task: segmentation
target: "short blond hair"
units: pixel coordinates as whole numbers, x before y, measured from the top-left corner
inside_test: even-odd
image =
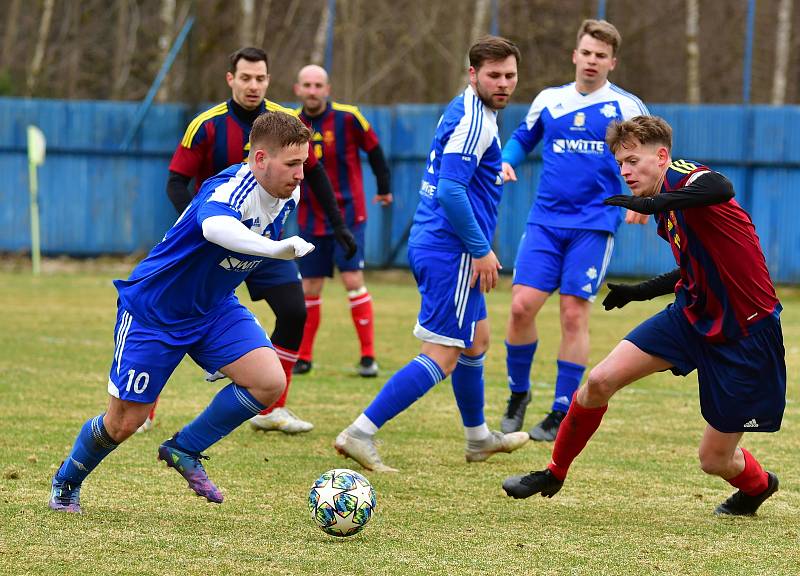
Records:
[[[609,124],[606,133],[606,142],[613,154],[622,146],[635,140],[643,145],[654,144],[661,144],[671,152],[672,144],[672,130],[670,126],[663,118],[656,116],[637,116],[625,121],[616,121]]]
[[[612,46],[612,56],[616,56],[621,46],[622,39],[620,33],[614,25],[605,20],[585,19],[581,25],[577,34],[576,47],[584,36],[587,35]]]

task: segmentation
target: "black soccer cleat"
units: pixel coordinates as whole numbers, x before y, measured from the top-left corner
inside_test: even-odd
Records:
[[[532,440],[550,442],[554,441],[561,423],[566,415],[567,412],[555,410],[548,414],[545,418],[530,430],[529,434]]]
[[[299,358],[292,369],[292,374],[306,374],[310,372],[312,368],[312,362],[301,359]]]
[[[778,477],[767,470],[768,478],[768,487],[761,493],[754,496],[748,495],[740,490],[736,492],[714,510],[714,514],[719,515],[744,516],[754,516],[757,510],[763,502],[778,490],[779,484]]]
[[[359,376],[366,378],[372,378],[378,376],[379,367],[375,359],[370,356],[362,356],[360,359],[357,369]]]
[[[563,481],[557,479],[548,468],[541,471],[533,471],[526,475],[509,477],[504,481],[502,486],[508,496],[518,499],[527,498],[538,493],[543,497],[551,498],[560,490],[563,485]]]
[[[521,430],[524,420],[527,407],[531,399],[531,393],[529,389],[527,392],[519,392],[521,393],[512,392],[509,398],[506,411],[503,416],[501,422],[501,431],[504,433],[509,433]]]

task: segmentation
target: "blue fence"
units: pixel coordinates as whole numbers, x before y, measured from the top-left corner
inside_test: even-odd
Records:
[[[146,252],[174,221],[175,213],[165,194],[167,167],[172,154],[193,112],[180,105],[157,105],[152,107],[130,150],[120,152],[120,145],[134,118],[137,103],[125,103],[0,99],[0,252],[22,251],[30,247],[27,189],[26,125],[35,124],[43,130],[48,140],[47,162],[40,169],[40,204],[43,252],[51,254],[93,255],[103,253]],[[736,187],[738,200],[753,216],[775,281],[800,284],[800,193],[800,123],[800,107],[651,105],[651,112],[664,116],[675,128],[674,148],[677,156],[704,162],[727,175]],[[389,107],[362,107],[375,128],[391,164],[395,204],[390,211],[368,202],[367,262],[371,265],[407,265],[402,239],[417,203],[417,191],[433,131],[443,106],[403,104]],[[659,273],[674,266],[668,245],[656,237],[653,223],[645,227],[621,225],[609,273],[619,276],[644,276]],[[501,208],[495,248],[507,271],[511,268],[541,167],[536,153],[518,171],[519,183],[508,185]],[[501,116],[501,139],[505,142],[527,110],[526,104],[510,106]],[[367,197],[374,195],[374,180],[365,165]]]

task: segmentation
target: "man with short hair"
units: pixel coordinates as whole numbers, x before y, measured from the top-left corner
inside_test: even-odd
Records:
[[[383,463],[375,448],[374,435],[386,422],[406,409],[435,385],[451,374],[453,390],[461,416],[466,438],[465,458],[469,463],[482,461],[499,452],[512,452],[529,441],[525,432],[503,434],[489,430],[484,417],[483,360],[490,340],[484,295],[496,286],[500,264],[491,247],[503,185],[497,122],[498,110],[505,108],[517,84],[518,48],[505,38],[487,35],[470,48],[469,86],[449,103],[437,126],[420,189],[420,197],[409,239],[409,262],[421,295],[421,307],[414,333],[422,342],[421,353],[389,379],[372,402],[354,422],[337,436],[334,446],[338,452],[357,461],[366,469],[383,472],[396,471]]]
[[[739,490],[714,510],[717,515],[754,515],[759,506],[778,489],[778,476],[764,470],[751,453],[738,446],[744,432],[773,432],[779,430],[785,406],[786,384],[785,354],[780,319],[780,306],[752,220],[734,199],[734,188],[724,176],[697,162],[671,159],[672,130],[661,117],[641,116],[609,126],[607,142],[633,195],[615,195],[605,199],[605,205],[624,207],[644,215],[655,214],[659,235],[670,244],[678,269],[636,285],[609,284],[610,291],[603,303],[607,310],[674,292],[676,301],[629,333],[590,373],[587,381],[576,393],[556,438],[551,461],[545,470],[506,479],[502,487],[513,498],[526,498],[534,494],[551,497],[563,486],[569,467],[597,429],[613,395],[622,388],[650,374],[666,370],[684,376],[697,369],[701,412],[707,424],[698,452],[702,471],[720,477]]]
[[[585,20],[580,27],[572,60],[575,65],[575,81],[563,86],[544,89],[534,100],[527,115],[503,149],[503,167],[505,180],[517,180],[514,168],[542,141],[543,168],[537,191],[517,253],[513,280],[511,309],[506,335],[507,371],[511,394],[501,424],[503,432],[521,430],[530,398],[530,371],[539,341],[536,318],[546,300],[558,288],[560,292],[561,343],[558,352],[554,399],[549,414],[529,431],[535,441],[552,441],[574,393],[579,385],[589,357],[589,322],[590,308],[603,282],[613,248],[614,234],[621,220],[620,209],[602,205],[602,199],[621,190],[614,158],[605,149],[604,138],[606,127],[611,120],[649,113],[641,101],[608,81],[608,75],[615,67],[621,39],[616,27],[603,20]],[[625,221],[644,223],[647,219],[629,211]]]
[[[157,457],[181,474],[195,493],[219,504],[224,496],[208,477],[201,462],[203,452],[248,419],[276,401],[287,385],[276,351],[255,317],[237,300],[234,291],[252,269],[273,259],[290,260],[307,254],[314,246],[296,236],[278,241],[284,221],[297,204],[311,132],[296,117],[276,111],[259,115],[250,131],[248,163],[233,166],[205,181],[195,198],[164,237],[134,269],[128,279],[114,281],[119,294],[114,356],[108,380],[109,404],[106,412],[88,420],[81,429],[70,453],[53,478],[49,508],[59,511],[81,513],[79,497],[83,480],[114,449],[133,434],[146,418],[167,380],[186,354],[210,374],[219,371],[233,381],[219,392],[204,411],[172,437],[160,445]]]
[[[193,178],[195,190],[199,190],[206,178],[242,161],[248,154],[248,135],[254,120],[265,111],[278,111],[290,114],[295,112],[265,98],[270,79],[267,54],[259,48],[245,47],[231,54],[226,80],[231,90],[231,98],[198,115],[189,125],[171,161],[167,193],[179,214],[184,211],[193,195],[188,185]],[[309,432],[314,425],[297,417],[286,405],[292,372],[301,342],[306,315],[300,275],[295,261],[278,261],[263,264],[248,276],[246,283],[252,301],[265,300],[275,315],[275,326],[270,337],[286,374],[287,385],[283,394],[274,404],[252,419],[251,426],[256,430],[270,431],[275,430],[290,434]],[[324,170],[311,153],[305,168],[313,199],[328,220],[336,239],[347,253],[356,252],[355,240],[345,225],[337,208],[332,188]],[[143,425],[142,432],[151,429],[156,405]]]
[[[365,151],[377,183],[377,194],[373,200],[385,207],[392,204],[389,168],[375,132],[356,106],[346,105],[329,100],[331,86],[325,69],[316,65],[307,65],[299,71],[294,90],[303,105],[298,111],[301,119],[312,131],[313,152],[325,168],[335,192],[338,205],[346,224],[356,237],[358,252],[351,258],[345,258],[344,252],[335,244],[331,228],[317,202],[309,195],[306,185],[302,187],[302,202],[298,211],[301,237],[316,245],[315,253],[299,262],[307,311],[307,316],[297,362],[294,368],[294,374],[306,374],[312,369],[314,340],[320,323],[322,300],[321,296],[325,278],[333,276],[334,263],[339,270],[349,301],[352,319],[360,344],[359,376],[374,377],[378,375],[378,365],[375,359],[372,298],[364,282],[363,270],[364,266],[365,231],[367,215],[360,155],[361,150]]]

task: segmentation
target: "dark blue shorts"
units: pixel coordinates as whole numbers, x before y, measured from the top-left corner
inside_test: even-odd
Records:
[[[776,316],[761,321],[766,323],[750,336],[730,343],[714,344],[705,341],[692,327],[679,308],[671,303],[667,308],[639,325],[624,338],[643,351],[672,363],[673,374],[685,376],[697,368],[702,417],[716,430],[727,433],[744,432],[773,432],[779,430],[785,406],[786,386],[785,352],[780,321]]]
[[[263,291],[268,288],[285,284],[296,283],[300,284],[302,280],[296,261],[267,258],[252,272],[246,277],[245,282],[252,300],[259,300],[264,298]]]
[[[334,269],[334,262],[339,271],[352,271],[363,270],[365,266],[365,223],[354,226],[350,229],[355,238],[357,246],[357,253],[350,259],[345,259],[345,250],[335,239],[334,235],[318,236],[309,236],[301,234],[302,238],[315,245],[315,249],[309,254],[298,260],[299,269],[304,278],[312,278],[333,277]]]

